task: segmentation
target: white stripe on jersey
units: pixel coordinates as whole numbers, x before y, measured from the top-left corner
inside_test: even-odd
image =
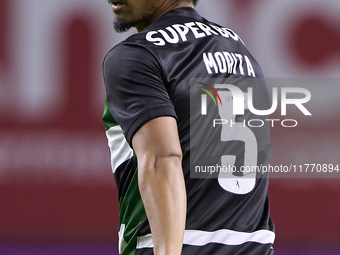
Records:
[[[119,125],[112,127],[106,131],[106,135],[108,140],[108,145],[110,149],[111,157],[111,165],[113,173],[115,173],[116,169],[124,162],[129,159],[133,156],[133,151],[128,143],[125,138],[123,131]]]
[[[275,237],[275,233],[271,231],[267,230],[260,230],[253,232],[249,233],[245,232],[241,232],[225,229],[215,231],[211,232],[198,230],[185,230],[184,239],[183,244],[195,246],[203,246],[210,243],[215,243],[227,245],[239,245],[243,244],[247,242],[254,242],[264,244],[269,244],[274,242]],[[148,248],[153,248],[153,244],[152,235],[148,234],[149,235],[141,236],[137,237],[137,249]]]

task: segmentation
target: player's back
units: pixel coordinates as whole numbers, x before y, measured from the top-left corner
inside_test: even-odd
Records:
[[[143,31],[130,37],[116,48],[116,51],[125,52],[125,57],[133,59],[137,62],[145,60],[147,67],[139,72],[147,72],[150,79],[161,80],[166,89],[176,114],[181,145],[183,153],[183,168],[188,198],[186,230],[184,240],[183,254],[234,254],[272,254],[271,246],[274,240],[274,228],[270,218],[267,192],[268,184],[268,176],[249,172],[241,172],[247,167],[268,165],[270,158],[270,146],[269,125],[265,121],[266,116],[256,116],[244,105],[244,114],[234,115],[232,111],[237,92],[242,92],[244,97],[251,87],[255,93],[253,102],[257,109],[268,109],[269,102],[267,90],[263,78],[263,74],[259,65],[248,51],[237,34],[230,30],[205,20],[193,8],[179,8],[165,14]],[[142,221],[138,228],[138,240],[136,254],[151,254],[152,244],[148,221]],[[253,119],[264,122],[261,127],[248,124]],[[148,97],[148,91],[140,91],[142,98]],[[119,178],[121,186],[129,186],[122,180],[125,178]],[[166,106],[160,105],[160,109]]]

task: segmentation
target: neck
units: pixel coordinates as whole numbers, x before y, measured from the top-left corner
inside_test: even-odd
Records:
[[[166,13],[172,10],[182,7],[190,7],[194,8],[194,6],[192,2],[180,1],[164,1],[158,8],[152,16],[147,20],[143,22],[136,24],[135,27],[136,28],[139,33],[150,25],[161,16]]]

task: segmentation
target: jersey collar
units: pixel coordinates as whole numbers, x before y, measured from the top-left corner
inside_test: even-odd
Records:
[[[194,8],[190,7],[181,7],[170,11],[162,15],[149,26],[141,32],[143,32],[153,30],[163,26],[168,24],[172,24],[177,21],[179,17],[187,18],[191,18],[198,19],[198,20],[203,19],[202,17]]]

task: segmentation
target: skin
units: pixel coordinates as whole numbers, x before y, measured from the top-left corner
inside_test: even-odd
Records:
[[[142,31],[152,23],[159,17],[167,12],[180,7],[194,7],[193,3],[189,1],[167,0],[108,0],[109,3],[112,4],[118,1],[124,6],[116,11],[114,11],[116,17],[116,21],[125,23],[130,24],[130,27],[135,27],[138,32]]]
[[[154,250],[154,255],[177,255],[181,254],[183,240],[185,227],[186,213],[186,192],[182,168],[182,153],[178,136],[176,119],[169,117],[158,117],[144,124],[134,136],[132,142],[138,161],[138,178],[139,188],[144,205],[150,225],[153,238]]]
[[[182,168],[182,153],[178,133],[176,120],[171,117],[160,117],[151,120],[143,125],[132,138],[132,145],[137,157],[138,165],[138,185],[150,225],[151,231],[153,237],[154,251],[155,255],[181,255],[184,234],[186,217],[186,191]],[[136,27],[139,32],[143,30],[151,24],[162,15],[171,10],[181,7],[194,7],[191,1],[165,0],[120,0],[123,6],[115,11],[116,18],[116,22],[122,22],[130,26]],[[109,0],[111,4],[119,0]]]

